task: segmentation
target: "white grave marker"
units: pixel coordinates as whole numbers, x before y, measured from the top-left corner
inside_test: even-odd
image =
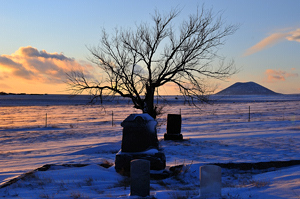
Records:
[[[221,198],[221,189],[222,185],[221,178],[221,167],[214,165],[206,165],[200,167],[200,194],[201,198]]]
[[[150,195],[150,161],[141,159],[136,159],[131,161],[130,172],[131,182],[131,186],[130,195],[132,196],[136,196],[145,197]]]

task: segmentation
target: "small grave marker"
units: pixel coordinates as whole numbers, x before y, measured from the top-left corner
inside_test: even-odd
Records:
[[[214,165],[206,165],[200,167],[200,194],[201,198],[221,198],[221,189],[222,185],[221,180],[221,167]]]
[[[131,161],[131,167],[130,172],[131,180],[130,195],[132,196],[136,196],[145,197],[150,195],[150,161],[141,159],[136,159]]]

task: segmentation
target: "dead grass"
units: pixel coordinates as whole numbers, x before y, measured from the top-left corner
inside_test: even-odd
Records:
[[[173,191],[175,192],[171,192],[167,195],[169,195],[172,197],[170,198],[179,199],[186,199],[191,198],[195,196],[199,195],[199,191],[198,190],[196,191],[191,191],[181,192]]]
[[[94,179],[90,177],[86,179],[85,180],[85,184],[88,186],[92,186]]]
[[[64,191],[68,190],[68,188],[66,188],[66,183],[63,181],[62,180],[59,184],[59,190]]]
[[[123,177],[120,181],[119,179],[117,183],[113,185],[113,188],[119,187],[123,187],[125,191],[129,186],[130,188],[130,178],[128,177]]]
[[[238,185],[234,186],[239,188],[246,187],[254,187],[259,188],[266,187],[270,185],[270,180],[257,180],[249,179],[251,180],[246,180],[240,181]]]
[[[82,194],[78,192],[71,192],[70,197],[74,199],[86,199],[89,197],[82,195],[84,194]]]
[[[112,162],[107,161],[109,160],[105,160],[99,165],[105,168],[109,168],[115,164]],[[115,151],[112,153],[117,153]]]
[[[163,180],[157,180],[156,183],[161,186],[167,190],[170,190],[170,187],[168,183],[167,183]]]
[[[270,185],[270,180],[250,180],[250,184],[255,187],[260,188],[265,187]]]
[[[45,199],[50,199],[55,197],[53,196],[48,195],[50,194],[45,194],[43,193],[39,195],[40,198]]]

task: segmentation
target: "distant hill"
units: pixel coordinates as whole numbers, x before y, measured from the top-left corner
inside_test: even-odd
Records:
[[[218,95],[277,95],[280,93],[277,93],[269,89],[258,84],[254,82],[246,82],[244,83],[238,82],[221,91],[215,94]]]
[[[44,95],[44,94],[33,94],[19,93],[12,93],[0,92],[0,95]],[[45,94],[45,96],[46,95],[48,94]]]

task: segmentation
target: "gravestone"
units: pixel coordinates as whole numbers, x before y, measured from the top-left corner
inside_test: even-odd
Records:
[[[164,139],[167,140],[182,140],[183,138],[182,134],[181,133],[181,124],[182,118],[181,120],[181,115],[175,114],[168,114],[167,119],[167,133],[164,134]]]
[[[123,126],[123,131],[122,144],[121,148],[123,152],[139,152],[144,151],[151,148],[157,148],[158,150],[158,142],[156,129],[157,121],[156,121],[148,114],[132,114],[124,120],[121,124],[122,128]]]
[[[136,196],[145,197],[150,195],[150,161],[146,160],[138,159],[131,161],[130,178],[131,178],[130,185],[130,195],[132,196]]]
[[[221,189],[222,185],[221,178],[221,167],[214,165],[206,165],[200,167],[200,197],[203,198],[221,198]]]
[[[116,155],[115,164],[115,168],[117,172],[125,175],[130,175],[130,162],[134,159],[144,159],[150,161],[150,170],[163,170],[166,165],[166,159],[164,153],[160,151],[158,144],[157,133],[156,128],[157,122],[148,114],[131,114],[120,124],[123,128],[123,132],[121,149]]]

